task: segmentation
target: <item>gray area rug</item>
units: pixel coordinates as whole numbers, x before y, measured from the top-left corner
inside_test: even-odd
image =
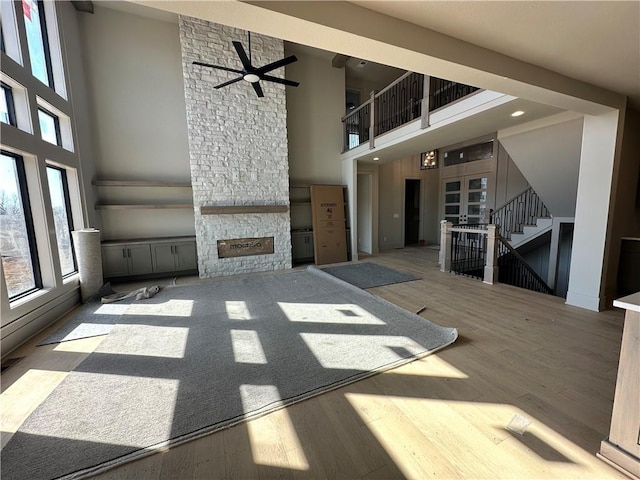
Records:
[[[358,287],[364,289],[398,283],[406,282],[421,279],[419,277],[370,262],[361,262],[332,267],[323,268],[324,271],[340,279]]]
[[[110,305],[103,305],[100,298],[115,293],[109,284],[105,284],[95,295],[82,305],[69,321],[51,335],[39,343],[38,346],[51,344],[108,334],[113,329],[127,307]],[[121,302],[127,304],[132,303],[133,299],[126,299]]]
[[[457,329],[441,327],[312,267],[305,271],[278,273],[199,285],[168,287],[149,300],[128,305],[115,327],[94,353],[90,354],[27,419],[1,452],[2,479],[22,480],[82,477],[149,454],[164,446],[180,443],[257,416],[427,355],[456,341]]]

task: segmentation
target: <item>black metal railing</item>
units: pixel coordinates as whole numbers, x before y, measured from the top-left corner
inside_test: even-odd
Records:
[[[344,130],[344,151],[354,148],[363,143],[369,142],[370,136],[370,114],[371,110],[369,101],[368,103],[363,104],[351,112],[343,118]]]
[[[429,111],[433,111],[479,90],[478,88],[412,72],[408,72],[379,92],[375,94],[373,100],[369,100],[350,112],[342,118],[344,135],[343,151],[347,151],[362,144],[370,141],[371,114],[373,116],[374,137],[383,134],[408,123],[423,116],[424,83],[426,78],[429,83]],[[373,112],[370,106],[374,104]]]
[[[377,136],[392,130],[413,120],[421,117],[421,107],[424,90],[424,75],[409,72],[381,91],[375,97],[375,135]]]
[[[510,241],[512,233],[522,233],[524,226],[529,225],[535,226],[538,218],[550,218],[549,211],[532,187],[528,188],[516,196],[501,207],[490,213],[490,222],[499,226],[501,235]]]
[[[462,275],[480,279],[484,279],[484,269],[486,261],[487,247],[487,238],[486,225],[480,224],[475,225],[457,225],[452,228],[451,233],[451,272]],[[478,233],[473,232],[474,229]]]
[[[436,110],[479,90],[479,88],[434,77],[431,77],[430,89],[429,108],[430,112]]]
[[[546,284],[546,283],[525,260],[507,241],[504,237],[498,235],[497,250],[498,278],[499,283],[505,283],[514,286],[548,294],[553,294],[553,289]]]

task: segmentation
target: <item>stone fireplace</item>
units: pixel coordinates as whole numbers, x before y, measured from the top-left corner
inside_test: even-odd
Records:
[[[291,248],[288,179],[288,160],[285,86],[261,81],[265,97],[259,99],[250,85],[244,80],[218,90],[214,86],[234,78],[236,74],[191,64],[194,60],[241,69],[241,64],[231,41],[240,41],[248,52],[247,31],[188,17],[181,16],[179,22],[185,92],[199,272],[202,278],[224,275],[291,268]],[[218,255],[220,241],[273,237],[273,253],[235,256]],[[252,33],[251,38],[251,57],[253,65],[263,65],[284,57],[284,41]],[[283,68],[270,73],[275,76],[284,76]]]

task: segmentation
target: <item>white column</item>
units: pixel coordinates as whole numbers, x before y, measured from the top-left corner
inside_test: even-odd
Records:
[[[572,305],[595,311],[603,309],[606,303],[604,296],[604,274],[606,255],[606,244],[609,227],[614,161],[619,154],[616,150],[616,140],[618,129],[619,111],[595,116],[585,116],[582,141],[576,207],[575,224],[570,269],[570,273],[566,303]]]
[[[491,284],[491,285],[497,282],[498,275],[497,254],[497,230],[496,225],[490,224],[488,227],[487,237],[486,256],[483,283]]]
[[[440,270],[442,272],[449,272],[451,265],[451,237],[452,239],[451,229],[453,225],[452,222],[448,222],[445,220],[440,221],[441,229],[440,252],[439,258]]]
[[[358,260],[358,249],[357,240],[358,236],[357,225],[357,161],[353,159],[347,159],[342,161],[342,178],[343,184],[347,186],[347,191],[348,213],[349,217],[347,226],[350,230],[350,236],[351,260],[354,261]]]

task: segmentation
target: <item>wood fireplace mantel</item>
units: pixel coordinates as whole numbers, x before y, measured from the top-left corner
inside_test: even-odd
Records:
[[[242,205],[238,206],[200,206],[200,213],[203,215],[237,214],[252,214],[256,213],[260,214],[273,213],[285,213],[289,211],[289,205]]]

